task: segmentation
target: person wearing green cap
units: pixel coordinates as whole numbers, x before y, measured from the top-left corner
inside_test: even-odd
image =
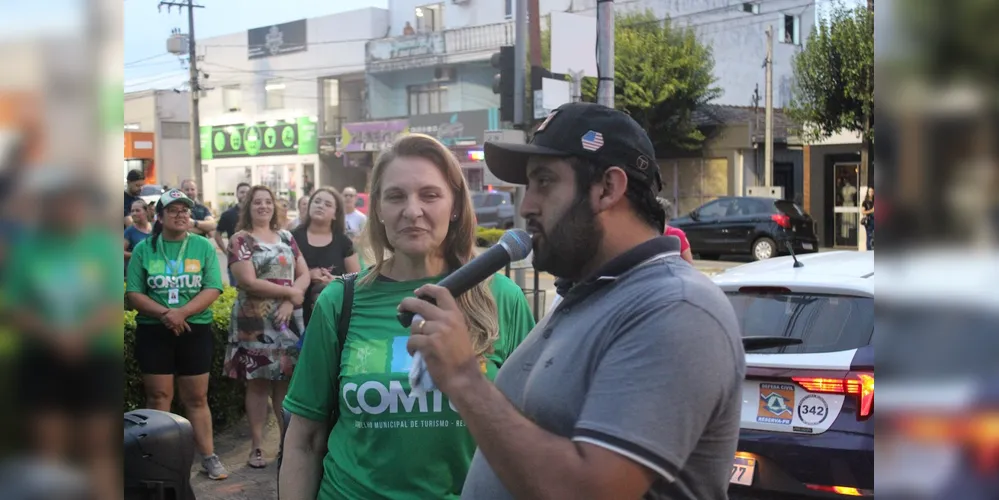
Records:
[[[214,347],[212,329],[213,315],[209,307],[221,294],[223,287],[220,268],[214,245],[205,237],[189,233],[194,202],[178,189],[165,192],[156,204],[157,220],[150,236],[134,248],[129,263],[126,286],[127,297],[138,312],[134,351],[143,376],[148,406],[155,410],[170,411],[175,377],[181,399],[194,429],[196,445],[203,457],[202,465],[210,479],[225,479],[229,474],[213,450],[212,419],[207,400],[207,392]]]

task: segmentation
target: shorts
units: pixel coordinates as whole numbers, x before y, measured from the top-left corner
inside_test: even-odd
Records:
[[[93,354],[77,363],[68,363],[49,347],[41,345],[27,345],[19,360],[18,372],[21,401],[30,410],[55,410],[69,412],[107,412],[120,410],[123,387],[123,364],[120,353]]]
[[[142,373],[149,375],[163,375],[194,376],[210,373],[214,349],[214,342],[211,324],[190,324],[191,331],[177,336],[163,324],[138,324],[135,333],[135,357]]]

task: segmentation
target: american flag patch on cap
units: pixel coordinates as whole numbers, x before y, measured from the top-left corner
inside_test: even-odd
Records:
[[[582,136],[581,141],[583,149],[589,151],[597,151],[603,146],[604,142],[602,134],[598,132],[590,130],[586,134]]]

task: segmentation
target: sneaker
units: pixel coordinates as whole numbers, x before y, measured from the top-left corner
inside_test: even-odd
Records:
[[[215,453],[202,459],[202,467],[210,479],[215,480],[222,480],[228,478],[228,471]]]

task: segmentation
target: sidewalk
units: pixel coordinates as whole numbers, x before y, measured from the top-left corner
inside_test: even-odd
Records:
[[[279,445],[279,429],[272,415],[265,431],[263,449],[269,465],[263,469],[252,469],[246,464],[250,451],[249,425],[245,417],[225,431],[216,434],[214,443],[217,454],[229,470],[229,476],[226,480],[216,481],[210,480],[202,471],[199,456],[192,467],[191,482],[197,500],[273,500],[277,498],[277,471],[276,456]]]

